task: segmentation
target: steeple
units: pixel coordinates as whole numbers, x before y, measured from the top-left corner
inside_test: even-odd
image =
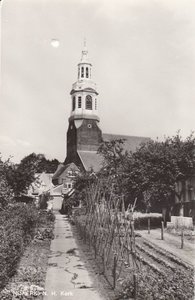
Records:
[[[67,133],[67,156],[65,162],[67,164],[73,162],[79,166],[83,166],[82,158],[83,150],[85,154],[89,152],[96,152],[99,146],[102,141],[102,135],[101,130],[98,125],[99,120],[98,111],[98,93],[96,89],[96,84],[92,81],[91,76],[92,65],[88,58],[88,52],[85,40],[81,55],[81,59],[78,65],[78,77],[76,82],[72,85],[72,89],[70,93],[71,97],[72,106],[70,115],[69,120],[69,127]]]
[[[78,65],[78,76],[77,81],[73,84],[71,92],[70,91],[72,102],[72,107],[71,111],[70,120],[75,119],[73,120],[91,119],[95,120],[99,122],[98,111],[98,98],[97,100],[98,93],[96,89],[96,84],[92,81],[91,77],[92,69],[92,65],[89,61],[88,56],[88,52],[86,43],[85,39],[83,49],[81,55],[81,59]]]

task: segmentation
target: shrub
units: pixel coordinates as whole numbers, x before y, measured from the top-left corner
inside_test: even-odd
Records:
[[[21,204],[9,205],[6,210],[0,212],[0,241],[1,239],[0,248],[0,289],[2,289],[8,281],[9,277],[13,275],[16,269],[19,260],[23,252],[25,244],[32,238],[36,228],[38,220],[38,214],[37,210],[34,205],[28,205],[19,203]]]
[[[41,194],[39,202],[39,205],[40,209],[47,209],[47,207],[48,203],[47,203],[50,197],[49,193],[44,193],[42,194]]]
[[[150,217],[150,227],[153,228],[159,228],[161,227],[162,215],[163,214],[153,213],[145,213],[135,212],[134,215],[134,223],[135,229],[139,230],[143,229],[147,229],[148,227],[148,220]]]

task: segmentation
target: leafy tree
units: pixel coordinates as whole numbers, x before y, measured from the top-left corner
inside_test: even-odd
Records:
[[[81,201],[83,205],[87,206],[88,203],[87,202],[89,198],[89,188],[94,184],[97,182],[97,176],[93,173],[95,172],[84,172],[84,173],[76,175],[74,181],[74,187],[75,191],[74,196],[74,201]]]
[[[126,163],[129,158],[129,155],[127,151],[124,151],[124,145],[125,139],[117,139],[115,140],[107,141],[103,141],[100,146],[98,150],[98,152],[103,158],[103,166],[98,175],[99,178],[105,178],[107,182],[109,178],[109,190],[116,195],[124,196],[125,192],[124,188],[125,176],[126,175],[124,172],[125,167]],[[105,187],[108,191],[105,193],[109,194],[108,187],[108,186],[105,181]]]
[[[194,153],[195,145],[195,139],[192,133],[186,140],[182,140],[182,139],[178,132],[177,135],[171,138],[169,137],[162,142],[156,141],[151,141],[141,146],[136,152],[132,154],[128,161],[126,166],[127,182],[126,187],[129,193],[129,194],[140,197],[145,204],[154,207],[152,208],[172,206],[176,196],[183,207],[182,196],[185,192],[183,187],[180,191],[176,191],[176,182],[184,182],[192,176],[195,172],[195,157]]]
[[[127,155],[127,152],[124,152],[124,145],[125,139],[115,139],[117,140],[103,141],[100,145],[100,146],[98,150],[98,154],[102,155],[103,159],[103,170],[109,174],[115,174],[122,169],[124,163]]]
[[[16,164],[10,163],[7,169],[6,176],[7,181],[10,186],[14,192],[15,196],[19,196],[23,193],[26,193],[30,185],[35,179],[35,173],[39,173],[46,172],[50,173],[57,169],[57,165],[59,164],[58,160],[54,159],[55,160],[47,160],[43,154],[39,154],[31,153],[31,154],[23,158],[19,164]]]
[[[10,164],[10,160],[3,162],[1,158],[0,159],[0,210],[5,208],[9,202],[13,201],[13,192],[8,182],[6,177],[6,173],[8,172]]]

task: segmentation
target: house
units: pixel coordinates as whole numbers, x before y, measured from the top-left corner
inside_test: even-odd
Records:
[[[176,192],[179,194],[181,194],[181,199],[180,202],[177,196],[175,199],[175,204],[172,213],[173,215],[178,216],[192,217],[193,219],[193,223],[195,223],[195,175],[189,179],[183,182],[179,181],[181,182],[176,183]]]
[[[52,183],[53,174],[49,173],[41,172],[43,173],[39,173],[35,174],[35,180],[31,185],[29,188],[28,193],[27,192],[28,197],[34,198],[35,202],[38,204],[42,196],[42,195],[47,193],[49,196],[50,200],[49,200],[54,208],[60,209],[62,204],[63,196],[63,184],[56,186]]]
[[[52,180],[54,185],[61,185],[62,187],[62,192],[63,194],[67,194],[72,188],[73,179],[74,179],[76,175],[80,172],[79,168],[73,163],[71,163],[66,165],[62,164],[59,165],[57,170],[53,176]]]
[[[29,195],[27,196],[37,197],[43,193],[48,192],[54,187],[52,180],[53,174],[42,172],[44,173],[36,173],[35,176],[35,180],[30,186],[27,194]]]

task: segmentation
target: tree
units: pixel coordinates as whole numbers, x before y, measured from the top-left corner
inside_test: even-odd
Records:
[[[117,174],[117,172],[121,170],[126,158],[127,154],[128,153],[124,151],[124,145],[125,139],[115,139],[117,140],[104,141],[101,143],[98,149],[98,154],[100,154],[103,158],[103,169],[109,174]]]
[[[177,197],[183,207],[182,196],[184,193],[184,187],[178,192],[176,189],[176,183],[180,182],[184,182],[190,178],[195,172],[195,157],[194,153],[195,145],[195,138],[192,134],[183,141],[178,132],[177,135],[171,138],[169,137],[162,142],[156,141],[149,141],[148,143],[144,144],[134,153],[130,157],[126,166],[127,182],[126,188],[131,195],[138,196],[146,204],[152,206],[154,208],[166,206],[172,206],[175,201],[175,197]],[[148,200],[148,195],[150,195],[150,200]]]
[[[0,210],[4,209],[9,203],[13,201],[13,192],[6,178],[6,173],[7,173],[9,169],[10,161],[8,158],[4,163],[0,157]]]
[[[74,191],[75,189],[74,196],[74,203],[76,200],[76,202],[80,201],[84,206],[88,206],[89,195],[89,191],[90,187],[96,183],[97,183],[97,177],[94,173],[93,171],[91,172],[85,172],[81,174],[77,174],[75,177],[74,182]]]
[[[14,192],[14,195],[18,197],[19,196],[23,193],[26,193],[28,189],[31,184],[35,179],[35,174],[44,172],[49,173],[54,173],[59,163],[57,159],[49,160],[47,160],[43,154],[39,154],[31,153],[31,154],[23,158],[19,164],[10,163],[7,170],[6,174],[6,178],[10,186]]]
[[[103,158],[103,166],[99,173],[98,172],[98,177],[101,177],[106,179],[107,181],[109,178],[110,184],[111,184],[110,189],[112,189],[112,193],[114,193],[117,195],[124,196],[125,192],[124,187],[125,175],[124,171],[128,158],[129,155],[127,151],[124,151],[124,145],[125,139],[115,139],[117,140],[103,141],[101,144],[98,150],[98,154],[100,154]]]

